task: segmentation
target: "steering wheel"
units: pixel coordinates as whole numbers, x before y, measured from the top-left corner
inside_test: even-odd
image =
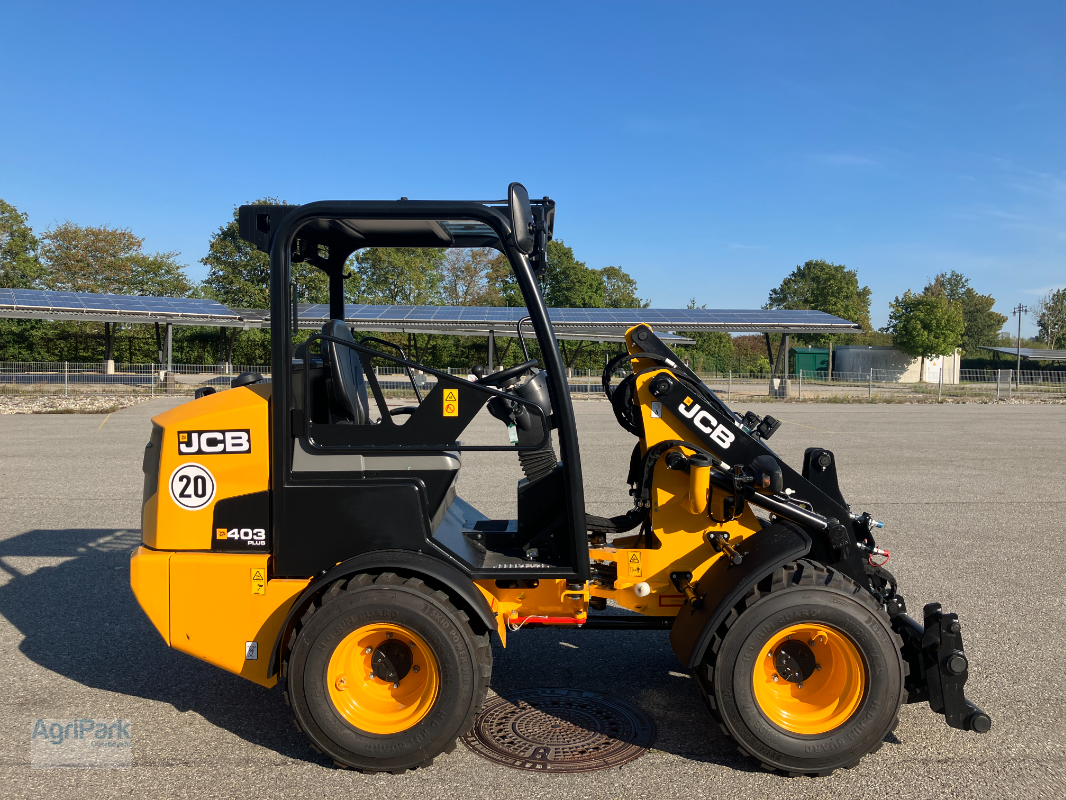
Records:
[[[516,378],[529,370],[538,366],[539,362],[535,360],[531,360],[526,362],[501,371],[489,374],[477,379],[475,383],[483,385],[492,385],[499,386],[514,378]]]

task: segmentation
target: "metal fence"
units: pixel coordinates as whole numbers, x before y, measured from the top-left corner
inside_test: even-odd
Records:
[[[1018,371],[1008,370],[961,370],[960,383],[903,383],[900,372],[873,370],[863,374],[835,373],[831,379],[824,373],[805,372],[774,379],[768,374],[733,372],[700,374],[705,383],[727,400],[765,398],[907,401],[958,399],[994,400],[1029,399],[1066,399],[1066,372],[1046,371]],[[243,372],[260,372],[269,380],[271,368],[261,365],[173,365],[169,371],[161,364],[115,364],[112,373],[99,363],[49,362],[0,362],[0,395],[45,396],[68,395],[78,396],[93,395],[126,396],[191,395],[201,386],[228,387],[232,378]],[[411,397],[415,391],[405,368],[397,366],[375,367],[380,387],[391,397]],[[572,370],[567,381],[572,395],[589,399],[602,398],[601,372],[593,370]],[[436,385],[436,377],[414,370],[414,380],[424,395]],[[465,378],[470,373],[467,367],[453,367],[440,371]]]
[[[59,395],[103,395],[116,396],[191,395],[200,387],[228,388],[232,378],[243,372],[260,372],[269,379],[270,368],[265,366],[215,365],[173,365],[169,371],[163,364],[129,364],[115,363],[112,372],[100,363],[52,362],[0,362],[0,395],[54,396]]]

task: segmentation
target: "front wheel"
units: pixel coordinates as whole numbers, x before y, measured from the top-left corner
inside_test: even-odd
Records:
[[[375,577],[365,574],[332,585],[301,619],[283,666],[286,695],[298,724],[318,751],[326,753],[340,766],[369,771],[400,771],[430,764],[436,755],[453,750],[457,738],[467,733],[484,701],[491,671],[491,651],[487,634],[475,635],[464,612],[455,608],[444,592],[432,589],[418,578],[403,579],[389,572]]]
[[[742,749],[766,767],[794,774],[828,775],[837,768],[852,767],[865,755],[880,748],[885,736],[896,726],[904,692],[904,668],[898,636],[891,630],[888,618],[868,592],[843,575],[810,561],[798,561],[779,570],[762,590],[755,588],[731,611],[712,642],[698,675],[712,712]]]

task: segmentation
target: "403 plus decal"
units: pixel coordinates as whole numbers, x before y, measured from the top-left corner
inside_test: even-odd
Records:
[[[235,542],[240,541],[251,547],[261,546],[265,546],[266,542],[266,532],[264,528],[234,528],[228,529],[220,527],[216,529],[216,539],[221,540],[231,540]]]

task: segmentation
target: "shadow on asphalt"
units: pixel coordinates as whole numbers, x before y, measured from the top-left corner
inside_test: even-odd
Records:
[[[290,758],[327,765],[332,762],[314,753],[304,736],[295,728],[279,691],[269,690],[167,647],[138,605],[129,584],[129,556],[141,539],[138,531],[97,529],[37,530],[0,542],[0,570],[10,577],[0,589],[0,611],[24,636],[20,649],[30,659],[53,672],[93,688],[165,702],[182,712],[192,711],[224,730]],[[670,647],[667,631],[571,631],[556,629],[527,629],[509,635],[506,650],[494,642],[492,690],[501,694],[525,688],[576,688],[610,695],[633,704],[654,721],[657,732],[653,749],[742,771],[760,771],[720,732],[703,703],[691,677],[684,674]],[[69,560],[22,574],[6,558],[64,558]]]
[[[327,765],[332,762],[316,754],[296,727],[279,691],[269,690],[168,647],[137,604],[129,583],[129,555],[140,542],[140,531],[96,529],[35,530],[0,542],[0,560],[23,557],[71,558],[57,566],[43,567],[25,576],[9,562],[0,561],[0,569],[10,577],[0,589],[0,612],[25,636],[19,649],[38,665],[91,688],[168,703],[180,712],[193,711],[215,725],[247,740],[291,758]]]
[[[652,749],[697,761],[716,764],[740,771],[757,772],[761,769],[737,751],[736,745],[721,732],[702,701],[693,679],[684,672],[669,644],[669,633],[664,631],[629,631],[538,629],[524,629],[509,635],[506,650],[494,642],[492,688],[498,695],[528,688],[568,688],[586,690],[619,698],[642,710],[655,724],[656,736]]]

